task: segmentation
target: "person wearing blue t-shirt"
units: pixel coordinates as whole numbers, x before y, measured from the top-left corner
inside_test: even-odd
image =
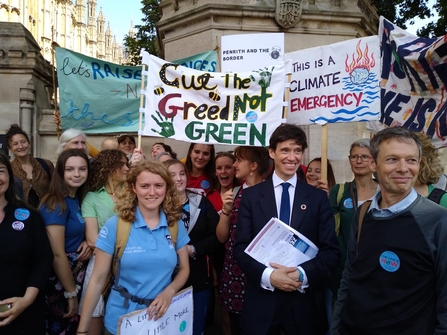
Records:
[[[85,152],[79,149],[69,149],[62,152],[58,158],[48,194],[43,199],[39,210],[45,222],[47,233],[54,255],[53,274],[50,278],[46,294],[48,308],[46,326],[48,335],[71,334],[76,328],[79,317],[77,311],[87,260],[91,257],[92,253],[85,240],[85,223],[81,214],[81,203],[88,190],[88,183],[89,161]]]
[[[99,233],[96,245],[94,270],[86,292],[77,334],[87,334],[93,311],[105,285],[110,270],[116,243],[116,232],[119,219],[123,220],[120,224],[132,224],[125,249],[119,264],[119,278],[116,278],[122,290],[112,289],[106,303],[104,321],[107,334],[117,334],[119,316],[147,307],[148,318],[157,320],[165,314],[173,297],[185,284],[189,275],[189,265],[187,247],[189,239],[183,223],[179,223],[181,212],[181,206],[176,187],[167,169],[158,162],[143,162],[130,171],[122,192],[118,196],[116,208],[118,215],[109,219]],[[173,243],[168,226],[178,225],[176,244]],[[137,299],[128,299],[129,294]],[[173,278],[174,269],[178,271]]]

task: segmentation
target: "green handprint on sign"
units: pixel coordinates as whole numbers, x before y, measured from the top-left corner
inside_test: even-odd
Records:
[[[265,68],[258,71],[255,70],[251,71],[255,73],[260,77],[258,80],[252,75],[249,76],[252,81],[257,82],[260,86],[264,88],[268,88],[270,86],[271,80],[273,73],[274,67],[274,65],[270,71],[267,67],[263,67]]]
[[[152,118],[157,124],[161,129],[160,131],[154,130],[156,129],[151,128],[152,131],[161,135],[162,136],[167,138],[172,136],[175,135],[175,132],[173,124],[173,116],[169,119],[166,117],[163,118],[157,110],[156,112],[160,120],[156,120],[158,119],[153,115],[151,115]]]

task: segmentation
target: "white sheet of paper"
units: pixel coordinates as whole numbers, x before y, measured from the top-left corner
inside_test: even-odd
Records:
[[[257,235],[244,251],[259,262],[268,266],[271,261],[285,266],[297,266],[315,257],[318,252],[318,247],[306,237],[281,221],[276,218],[272,218]]]

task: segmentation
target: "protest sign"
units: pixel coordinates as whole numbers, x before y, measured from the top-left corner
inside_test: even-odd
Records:
[[[381,41],[381,94],[382,98],[380,123],[386,126],[402,126],[413,131],[424,133],[432,139],[432,143],[438,148],[447,146],[447,115],[446,94],[447,72],[447,46],[445,36],[433,39],[418,37],[396,26],[381,16],[379,28],[379,37]],[[376,131],[382,127],[375,127]]]
[[[164,316],[163,316],[156,321],[152,320],[148,320],[148,316],[147,309],[138,310],[123,316],[119,319],[118,326],[118,335],[171,335],[175,334],[192,335],[193,325],[193,295],[192,288],[189,287],[174,296],[169,307]]]
[[[379,48],[377,36],[351,40],[325,46],[297,51],[285,54],[283,58],[292,60],[292,77],[290,85],[289,104],[289,110],[287,117],[287,123],[297,123],[301,125],[318,124],[375,120],[379,118],[380,106],[379,72],[380,68],[379,59]]]
[[[272,132],[281,124],[286,66],[282,63],[260,69],[247,72],[223,73],[212,73],[199,71],[183,67],[173,63],[167,62],[144,52],[143,57],[143,63],[148,65],[148,84],[145,90],[146,99],[144,108],[145,116],[144,135],[157,136],[197,143],[215,143],[237,145],[266,146]]]
[[[141,81],[141,66],[136,67],[120,65],[89,57],[58,46],[56,52],[57,69],[60,97],[59,108],[63,130],[70,128],[80,129],[87,133],[137,132],[138,128]],[[192,66],[212,72],[216,70],[217,56],[216,51],[209,51],[180,60],[174,62],[180,62],[186,66]]]
[[[284,33],[264,33],[260,34],[249,34],[227,35],[221,37],[221,72],[243,72],[249,70],[254,70],[268,66],[279,64],[283,62],[284,48]]]

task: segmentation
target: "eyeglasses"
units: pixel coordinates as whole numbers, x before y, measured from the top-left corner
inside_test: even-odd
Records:
[[[351,161],[355,162],[356,161],[360,158],[363,162],[367,161],[372,157],[369,155],[351,155],[349,156],[348,156],[350,160]]]

